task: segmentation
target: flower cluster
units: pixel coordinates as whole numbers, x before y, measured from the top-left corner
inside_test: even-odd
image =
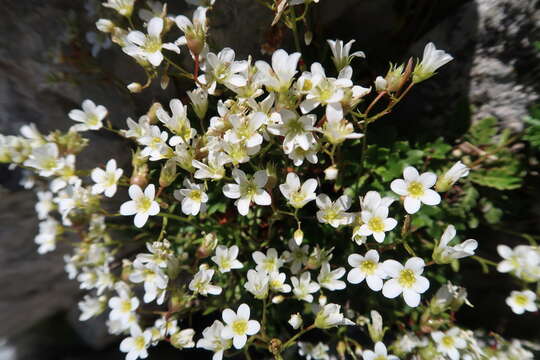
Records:
[[[476,255],[477,240],[456,241],[456,226],[444,222],[433,226],[441,237],[422,237],[423,243],[413,243],[414,216],[435,209],[447,200],[441,194],[452,190],[456,182],[467,176],[470,168],[459,160],[445,174],[404,165],[403,176],[361,192],[350,183],[341,152],[361,150],[363,163],[368,125],[389,112],[413,86],[430,77],[453,57],[427,43],[422,60],[391,67],[385,78],[380,76],[372,83],[356,84],[352,61],[366,56],[362,51],[350,52],[354,41],[328,40],[335,69],[325,69],[320,62],[311,63],[308,70],[300,52],[274,51],[270,61],[237,58],[233,49],[212,49],[208,42],[209,28],[207,17],[214,1],[188,1],[197,6],[192,17],[168,14],[166,5],[152,0],[136,13],[134,0],[109,0],[102,5],[122,18],[99,19],[95,25],[146,71],[148,82],[128,84],[129,91],[141,92],[160,76],[162,88],[167,88],[169,75],[187,78],[195,85],[186,97],[174,98],[167,104],[154,103],[147,113],[135,120],[127,118],[125,129],[116,129],[107,121],[108,109],[87,99],[67,116],[76,123],[66,133],[41,134],[33,124],[21,128],[21,136],[0,136],[0,161],[34,172],[40,233],[34,238],[40,254],[54,250],[58,240],[73,232],[79,239],[73,242],[73,253],[65,257],[66,271],[88,293],[79,304],[81,322],[108,311],[108,332],[124,336],[119,348],[129,360],[148,357],[148,350],[163,340],[178,348],[201,348],[212,352],[215,360],[241,349],[268,349],[278,360],[288,348],[297,345],[299,354],[309,359],[331,359],[330,348],[326,343],[297,342],[299,337],[315,329],[326,330],[343,326],[367,326],[373,346],[364,347],[345,335],[335,348],[339,354],[352,353],[366,360],[393,360],[414,354],[420,358],[481,359],[489,346],[478,335],[459,327],[442,315],[467,303],[465,290],[448,283],[432,297],[425,295],[435,280],[434,267],[449,264],[456,268],[459,260]],[[402,308],[402,302],[393,299],[402,296],[409,312],[415,313],[424,336],[402,331],[388,348],[383,341],[386,330],[381,315],[372,308],[370,321],[352,304],[360,292],[380,303]],[[83,135],[88,131],[110,131],[130,141],[132,152],[131,166],[119,159],[103,159],[103,165],[92,169],[76,169],[77,157],[89,141]],[[540,280],[540,253],[537,248],[518,246],[514,250],[502,245],[497,249],[504,259],[497,268],[530,283]],[[514,312],[536,311],[536,295],[530,290],[512,292],[507,301]],[[289,24],[296,5],[307,9],[313,1],[283,1],[277,10]],[[187,320],[192,314],[204,314],[214,321],[200,331]],[[185,46],[194,71],[186,71],[171,56],[184,53]],[[502,344],[498,355],[513,352],[527,353],[519,343]],[[381,97],[389,101],[387,108],[376,114],[370,112]],[[288,318],[287,329],[281,324],[271,324],[270,313]],[[130,198],[113,210],[108,198]]]

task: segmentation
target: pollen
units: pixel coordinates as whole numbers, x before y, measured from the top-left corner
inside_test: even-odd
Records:
[[[365,260],[360,264],[360,268],[362,272],[363,272],[367,275],[373,275],[377,268],[377,266],[373,261],[369,260]]]
[[[378,217],[372,217],[368,222],[368,227],[371,231],[375,233],[380,232],[384,232],[384,223],[382,218]]]
[[[398,278],[398,281],[401,286],[405,288],[409,288],[413,286],[414,285],[416,281],[416,277],[413,271],[409,269],[403,269],[400,274]]]
[[[414,181],[410,183],[409,182],[408,189],[407,187],[408,192],[412,197],[416,197],[416,198],[420,197],[424,195],[424,187],[421,182]]]
[[[522,307],[528,304],[529,300],[528,297],[522,294],[517,294],[514,299],[517,305],[522,306]]]
[[[454,347],[454,342],[455,344],[454,338],[451,336],[447,335],[442,338],[441,342],[445,347],[450,348]]]
[[[244,335],[245,334],[247,330],[248,324],[246,320],[237,320],[233,322],[232,326],[232,330],[233,330],[235,334],[242,335]]]
[[[150,208],[152,204],[152,202],[149,197],[143,196],[137,202],[137,206],[140,211],[148,211]]]
[[[200,190],[192,190],[189,194],[189,198],[194,201],[199,202],[201,201],[202,195]]]

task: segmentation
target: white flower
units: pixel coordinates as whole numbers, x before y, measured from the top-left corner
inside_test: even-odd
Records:
[[[319,194],[316,199],[316,203],[319,209],[316,215],[319,222],[328,224],[336,228],[342,225],[347,225],[351,223],[353,219],[352,214],[346,212],[350,207],[352,202],[350,197],[343,195],[334,202],[325,194]]]
[[[82,123],[72,126],[73,131],[77,131],[97,130],[103,127],[102,121],[107,115],[107,110],[104,106],[100,105],[96,106],[96,104],[92,101],[87,99],[82,102],[82,110],[76,109],[69,111],[68,117],[74,121]]]
[[[345,90],[353,86],[353,82],[349,79],[352,75],[352,69],[348,66],[340,71],[337,79],[326,76],[325,71],[320,63],[313,63],[311,66],[312,82],[312,86],[307,95],[305,100],[300,104],[300,108],[303,114],[310,112],[321,104],[326,106],[326,116],[328,121],[339,121],[343,119],[343,109],[341,103],[345,96]]]
[[[456,360],[460,359],[459,349],[464,349],[467,345],[466,341],[460,337],[460,328],[454,327],[443,333],[444,332],[439,331],[431,332],[431,336],[437,345],[437,350],[438,352],[448,356],[452,360]]]
[[[298,342],[299,354],[306,357],[306,360],[329,360],[331,359],[328,353],[329,351],[329,346],[321,342],[314,346],[313,344],[305,342]]]
[[[134,225],[139,228],[143,227],[147,221],[149,216],[153,216],[159,213],[160,209],[159,204],[154,200],[155,194],[155,187],[153,184],[149,184],[143,192],[140,186],[136,185],[131,185],[128,190],[129,195],[131,199],[120,206],[120,214],[126,216],[135,215],[134,220]]]
[[[504,273],[511,272],[518,277],[528,281],[537,281],[540,277],[540,254],[530,246],[523,245],[519,245],[512,249],[505,245],[499,245],[497,248],[498,253],[504,259],[497,265],[497,270]]]
[[[355,325],[355,323],[348,319],[340,312],[342,306],[335,304],[331,303],[327,304],[317,313],[316,318],[314,323],[317,328],[326,329],[336,326],[345,325]]]
[[[210,269],[205,269],[202,264],[199,270],[195,275],[193,279],[188,286],[190,290],[197,294],[202,294],[200,295],[206,296],[209,294],[214,295],[218,295],[222,293],[222,288],[218,286],[214,285],[210,283],[214,274],[214,270]]]
[[[346,282],[339,280],[346,272],[345,268],[340,267],[332,271],[328,262],[324,262],[321,266],[321,270],[317,278],[317,280],[321,287],[323,287],[331,291],[340,290],[344,289],[346,286]]]
[[[392,181],[391,188],[397,194],[405,197],[404,204],[405,210],[410,214],[414,214],[419,210],[422,203],[429,205],[436,205],[441,202],[441,198],[439,194],[430,188],[435,184],[437,179],[436,175],[430,172],[427,172],[420,175],[414,167],[409,166],[404,169],[403,173],[404,179],[397,179]]]
[[[267,273],[279,271],[280,267],[283,265],[283,261],[278,255],[277,251],[273,248],[269,248],[265,254],[259,251],[255,251],[252,255],[253,260],[257,263],[256,269],[259,271],[266,271]]]
[[[517,314],[522,314],[526,311],[532,312],[536,312],[538,310],[537,306],[535,302],[536,301],[536,297],[535,293],[529,290],[523,291],[512,291],[510,296],[506,300],[507,305],[511,307],[512,311]]]
[[[225,136],[225,140],[235,144],[235,143],[244,142],[248,148],[252,148],[262,144],[263,139],[262,135],[258,132],[259,129],[264,123],[266,117],[262,112],[257,112],[247,116],[230,115],[229,120],[232,126],[232,129],[228,130]]]
[[[388,298],[394,298],[403,293],[404,301],[411,307],[415,307],[419,305],[420,301],[420,294],[424,293],[429,287],[429,283],[428,279],[422,276],[425,264],[423,259],[416,257],[408,259],[404,266],[394,260],[386,260],[382,265],[383,269],[391,279],[387,280],[384,285],[382,291],[384,296]]]
[[[259,299],[263,299],[267,297],[269,289],[269,277],[267,272],[261,269],[257,270],[250,269],[247,273],[247,277],[248,281],[244,284],[244,288],[249,292]]]
[[[85,295],[83,300],[78,303],[78,306],[82,314],[79,317],[79,321],[85,321],[101,313],[105,310],[106,306],[106,296],[97,297],[93,297],[89,295]]]
[[[362,210],[361,213],[361,218],[363,223],[355,233],[353,236],[368,236],[372,235],[378,243],[383,243],[385,236],[385,232],[390,231],[396,227],[397,223],[395,219],[388,217],[389,210],[387,206],[382,205],[372,210]]]
[[[388,277],[382,266],[379,262],[379,253],[373,249],[367,252],[365,256],[362,256],[358,254],[351,254],[348,258],[348,263],[354,268],[347,274],[347,279],[350,283],[355,284],[361,283],[365,279],[368,286],[374,291],[380,291],[383,287],[383,280]]]
[[[192,348],[195,346],[195,342],[193,340],[193,336],[195,335],[195,331],[194,330],[190,328],[191,329],[184,329],[171,335],[170,339],[171,345],[172,345],[178,349],[188,348]]]
[[[283,260],[288,263],[290,263],[290,267],[291,273],[296,274],[298,273],[308,258],[309,252],[309,245],[305,245],[301,247],[294,239],[290,239],[288,244],[290,251],[283,251]]]
[[[92,194],[97,194],[104,193],[105,196],[110,197],[114,196],[117,190],[117,184],[123,173],[122,169],[117,167],[115,159],[111,159],[107,162],[105,171],[99,168],[96,168],[92,171],[91,176],[92,179],[95,183],[92,188]]]
[[[197,179],[212,179],[217,180],[222,179],[225,173],[224,165],[231,161],[230,160],[229,156],[222,152],[211,152],[207,158],[207,165],[197,160],[192,160],[192,166],[198,169],[193,176]]]
[[[106,0],[108,1],[102,4],[105,7],[111,8],[115,10],[120,14],[126,17],[130,17],[132,13],[135,0]]]
[[[195,50],[196,54],[194,55],[198,55],[204,46],[207,29],[207,17],[206,13],[209,8],[203,7],[198,7],[193,14],[193,23],[190,19],[183,15],[179,15],[174,19],[176,24],[184,34],[184,35],[175,42],[178,45],[188,45],[192,51]]]
[[[355,40],[351,40],[345,44],[342,40],[326,40],[331,50],[333,55],[332,59],[338,71],[339,71],[346,66],[348,66],[354,57],[358,57],[365,58],[365,54],[361,51],[357,51],[351,54],[350,55],[350,51],[351,47]]]
[[[215,251],[215,255],[210,259],[217,264],[221,273],[225,273],[230,271],[233,269],[239,269],[243,267],[243,265],[237,258],[239,251],[238,246],[234,245],[229,248],[220,244]]]
[[[122,130],[125,137],[130,137],[134,138],[138,140],[150,132],[150,118],[146,115],[144,115],[139,118],[138,123],[128,117],[126,121],[128,126],[128,130]]]
[[[38,254],[44,254],[48,252],[56,250],[56,239],[61,230],[61,225],[53,218],[49,217],[45,220],[40,222],[39,225],[39,232],[35,239],[35,243],[39,245],[38,250]]]
[[[311,275],[308,271],[301,274],[299,279],[296,277],[291,277],[291,281],[293,285],[293,292],[296,298],[310,303],[313,301],[313,295],[310,295],[320,290],[320,285],[316,282],[311,282]]]
[[[292,314],[288,322],[291,326],[292,328],[296,330],[300,328],[302,326],[303,322],[302,316],[298,313],[294,314]]]
[[[163,270],[155,262],[149,262],[143,263],[142,258],[138,257],[133,263],[133,268],[129,276],[129,280],[134,283],[144,283],[145,294],[144,297],[144,302],[148,303],[151,302],[157,298],[157,303],[160,304],[164,300],[165,290],[167,287],[168,281],[168,277]]]
[[[388,355],[387,350],[385,344],[381,342],[377,342],[375,345],[374,350],[376,351],[367,350],[363,351],[362,355],[364,360],[399,360],[398,356],[392,355]]]
[[[197,343],[197,348],[201,348],[215,352],[211,360],[221,360],[223,357],[223,352],[228,349],[232,346],[232,340],[223,338],[221,334],[222,334],[224,327],[223,323],[219,320],[215,320],[213,324],[203,330],[203,338],[199,339]]]
[[[446,191],[450,189],[453,184],[457,182],[460,178],[468,176],[470,169],[460,161],[457,161],[446,173],[439,177],[435,186],[436,190],[440,192]]]
[[[396,200],[391,197],[381,197],[379,193],[375,191],[368,191],[364,197],[360,197],[360,203],[362,210],[373,212],[378,208],[382,206],[388,207]]]
[[[426,45],[424,49],[422,61],[415,66],[413,73],[413,82],[416,83],[423,81],[434,75],[436,70],[451,61],[453,57],[442,50],[437,50],[432,42],[431,42]]]
[[[178,99],[172,99],[169,104],[172,114],[171,115],[161,107],[156,111],[156,116],[169,130],[175,134],[175,136],[171,137],[169,141],[170,146],[175,146],[181,142],[188,143],[190,139],[196,135],[197,131],[191,127],[189,119],[187,117],[187,105],[185,105]]]
[[[62,167],[62,164],[59,160],[59,151],[57,145],[54,143],[46,143],[46,144],[33,148],[31,153],[28,159],[24,163],[25,166],[31,167],[37,169],[40,176],[48,177],[52,175]]]
[[[53,210],[55,206],[52,200],[53,196],[52,192],[46,191],[38,191],[37,194],[38,200],[35,205],[35,210],[37,214],[38,219],[43,220],[47,218],[49,213]]]
[[[281,192],[291,206],[298,209],[304,207],[309,201],[315,200],[316,196],[315,191],[317,187],[317,180],[313,178],[306,180],[302,185],[298,176],[293,172],[287,173],[286,182],[278,186]]]
[[[252,201],[259,205],[267,206],[271,204],[271,197],[264,189],[268,179],[268,176],[266,170],[258,170],[252,177],[248,177],[242,170],[237,169],[233,169],[232,174],[236,184],[226,184],[223,188],[223,192],[225,196],[232,199],[236,199],[235,204],[237,207],[240,214],[244,216],[248,214],[250,205]]]
[[[291,292],[291,286],[285,283],[286,279],[286,274],[284,273],[280,273],[277,271],[275,271],[268,274],[269,282],[270,289],[275,292],[287,293]]]
[[[152,336],[151,330],[145,330],[144,332],[137,326],[133,326],[131,329],[131,336],[124,339],[120,344],[120,351],[127,353],[126,360],[135,360],[139,358],[144,359],[148,357],[148,353],[147,350],[150,345],[151,340]]]
[[[111,309],[109,316],[110,320],[116,320],[120,321],[125,324],[130,322],[130,318],[135,310],[139,307],[139,301],[137,297],[131,297],[131,295],[124,287],[117,286],[117,291],[119,296],[116,296],[109,299],[108,304]]]
[[[449,263],[454,259],[458,259],[474,255],[474,252],[478,246],[477,240],[471,239],[465,240],[464,242],[450,247],[448,245],[453,238],[454,238],[456,234],[456,230],[453,225],[449,225],[445,230],[434,252],[434,259],[440,263]]]
[[[364,135],[360,133],[355,133],[353,124],[344,119],[328,119],[325,122],[321,131],[329,142],[332,144],[340,144],[348,139],[357,139],[363,137]]]
[[[284,149],[291,149],[298,146],[305,151],[309,150],[315,141],[315,137],[312,133],[315,129],[316,116],[311,114],[299,116],[294,112],[283,108],[279,113],[279,122],[271,123],[266,127],[271,134],[284,137],[283,144]]]
[[[258,61],[254,64],[258,70],[261,77],[261,81],[269,91],[276,92],[285,92],[290,88],[293,78],[296,73],[297,64],[301,56],[301,54],[297,52],[289,55],[286,51],[279,49],[274,52],[272,56],[272,67],[264,61]]]
[[[228,308],[223,311],[222,316],[226,326],[223,329],[221,334],[224,339],[233,339],[233,344],[236,349],[242,349],[247,340],[247,335],[254,335],[259,332],[260,328],[259,322],[255,320],[250,320],[250,307],[246,304],[240,304],[236,313],[232,310]]]
[[[186,178],[183,183],[184,188],[174,191],[173,195],[177,200],[181,201],[181,208],[183,213],[187,215],[191,215],[195,216],[200,212],[204,212],[206,207],[206,203],[208,200],[208,196],[203,190],[203,185],[190,182],[190,180]]]
[[[165,49],[180,53],[180,49],[175,44],[169,43],[162,43],[161,36],[164,24],[163,19],[155,17],[148,22],[147,30],[148,34],[146,35],[139,31],[131,31],[127,36],[128,43],[122,50],[127,54],[134,57],[139,57],[147,61],[155,67],[159,66],[163,60],[162,49]]]
[[[167,140],[169,135],[166,131],[162,131],[159,127],[154,125],[150,127],[148,131],[144,135],[137,140],[142,145],[146,145],[146,147],[141,151],[140,155],[143,157],[148,157],[149,155],[151,161],[157,161],[167,157],[172,157],[172,150],[167,144]]]
[[[229,48],[223,48],[217,55],[211,52],[208,53],[206,57],[206,73],[200,76],[200,81],[209,87],[208,91],[211,95],[215,87],[216,83],[222,84],[229,87],[240,87],[245,86],[247,82],[246,78],[239,73],[244,72],[247,68],[249,64],[245,61],[235,61],[235,51]]]

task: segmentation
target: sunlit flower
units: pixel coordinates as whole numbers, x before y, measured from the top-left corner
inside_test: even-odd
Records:
[[[397,179],[392,181],[391,188],[397,194],[405,197],[404,202],[404,206],[407,213],[412,214],[416,213],[420,208],[422,203],[429,205],[436,205],[441,202],[441,198],[439,194],[430,188],[435,184],[437,179],[436,175],[430,172],[427,172],[420,175],[414,167],[409,166],[404,169],[403,173],[404,179]]]
[[[353,219],[352,214],[346,212],[350,207],[352,202],[350,197],[343,195],[334,202],[325,194],[319,194],[316,199],[316,203],[319,209],[316,215],[319,222],[328,224],[336,228],[342,225],[347,225],[351,223]]]
[[[377,251],[372,249],[367,252],[365,256],[362,256],[358,254],[351,254],[348,258],[348,263],[354,268],[349,271],[346,279],[353,284],[361,283],[365,279],[368,286],[374,291],[380,291],[383,287],[383,280],[387,278],[388,276],[379,262],[379,255]]]
[[[181,201],[181,207],[183,214],[195,216],[200,212],[205,212],[206,204],[208,200],[208,196],[204,190],[203,185],[199,184],[193,183],[187,178],[183,181],[184,188],[174,191],[173,195],[177,200]]]
[[[92,194],[97,194],[104,193],[104,195],[108,197],[112,197],[116,193],[118,180],[122,177],[123,171],[121,168],[117,168],[116,161],[115,159],[111,159],[107,162],[105,171],[99,168],[96,168],[92,171],[91,176],[92,179],[95,183],[92,188]]]
[[[532,312],[536,312],[538,309],[536,303],[535,304],[536,298],[536,294],[528,289],[524,291],[512,291],[510,296],[506,300],[507,305],[511,307],[512,311],[517,314],[522,314],[526,311]]]
[[[240,304],[236,313],[230,309],[223,310],[222,316],[226,326],[223,328],[221,336],[225,339],[233,339],[233,344],[236,349],[240,349],[243,348],[247,340],[247,335],[254,335],[259,332],[260,328],[259,322],[255,320],[250,320],[250,307],[246,304]]]
[[[403,293],[403,296],[407,305],[414,307],[418,306],[420,302],[420,294],[424,293],[429,287],[429,283],[428,279],[422,276],[425,264],[421,258],[413,257],[406,261],[405,266],[394,260],[387,260],[381,264],[384,270],[390,278],[390,279],[385,282],[382,291],[384,296],[388,298],[394,298]]]
[[[243,265],[237,258],[239,251],[238,246],[234,245],[229,248],[220,244],[215,251],[215,255],[210,259],[217,264],[221,273],[225,273],[230,271],[233,269],[239,269],[243,267]]]
[[[299,176],[292,172],[287,174],[286,181],[284,184],[279,185],[279,188],[284,197],[287,199],[289,204],[295,208],[301,208],[309,202],[315,200],[316,196],[315,191],[317,187],[317,180],[312,178],[307,180],[302,184],[300,182]]]
[[[423,81],[429,78],[435,74],[436,70],[451,61],[453,57],[444,51],[436,49],[434,44],[431,42],[426,45],[424,49],[422,61],[415,66],[413,73],[413,82],[416,83]]]
[[[96,130],[101,129],[103,125],[102,121],[107,115],[107,110],[104,106],[100,105],[96,106],[96,104],[92,101],[87,99],[82,102],[82,110],[77,109],[71,110],[68,115],[71,120],[81,123],[76,125],[72,126],[73,131],[79,131]]]
[[[362,354],[364,360],[399,360],[398,356],[392,355],[388,355],[387,349],[384,343],[380,342],[377,342],[374,347],[374,351],[370,350],[364,350]]]
[[[128,190],[131,200],[122,204],[120,208],[120,214],[126,216],[135,215],[134,221],[134,225],[139,228],[143,227],[148,220],[149,216],[153,216],[158,214],[160,210],[159,204],[154,200],[155,194],[155,188],[153,184],[149,184],[145,189],[143,194],[142,189],[137,185],[131,185]]]
[[[268,176],[266,170],[258,170],[252,177],[248,177],[242,170],[237,169],[233,169],[232,174],[236,184],[226,184],[223,188],[223,192],[226,197],[233,199],[237,199],[235,202],[239,213],[244,216],[248,214],[250,205],[252,201],[259,205],[267,206],[271,204],[271,197],[264,189],[268,179]]]
[[[460,360],[460,355],[459,350],[464,349],[467,345],[466,341],[460,337],[460,328],[454,327],[443,333],[444,332],[439,331],[431,332],[431,336],[437,345],[437,351],[447,356],[452,360]]]

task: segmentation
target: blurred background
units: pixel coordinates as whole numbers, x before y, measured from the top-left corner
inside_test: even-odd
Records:
[[[418,86],[390,117],[397,123],[397,130],[403,137],[423,139],[441,136],[450,139],[460,136],[473,121],[490,116],[496,118],[500,126],[519,131],[523,128],[523,119],[534,105],[540,103],[540,1],[533,0],[321,0],[311,19],[315,47],[305,50],[304,59],[309,63],[329,54],[324,39],[357,39],[353,49],[365,51],[367,60],[355,62],[355,73],[360,84],[366,85],[378,75],[384,75],[390,62],[403,62],[411,56],[420,57],[425,44],[431,41],[454,56],[455,60],[441,70],[437,77]],[[143,71],[115,45],[105,40],[94,26],[104,10],[96,0],[0,0],[0,134],[17,134],[20,126],[32,122],[43,132],[58,129],[66,130],[71,124],[66,114],[87,98],[107,107],[113,124],[122,128],[127,117],[139,118],[154,101],[167,102],[173,96],[182,98],[191,84],[174,80],[165,92],[156,85],[141,94],[132,95],[124,88],[129,82],[145,82]],[[35,194],[19,185],[21,173],[0,165],[0,326],[0,360],[43,360],[124,359],[118,349],[119,339],[107,334],[103,317],[83,323],[78,321],[77,301],[83,296],[76,283],[68,279],[63,269],[63,255],[69,252],[69,246],[60,244],[56,252],[39,256],[33,239],[37,231],[37,221],[34,211]],[[280,47],[292,51],[290,32],[285,28],[270,28],[273,14],[255,0],[216,0],[215,9],[210,13],[211,41],[214,49],[232,47],[241,60],[250,54],[256,59],[266,58],[261,49],[267,52]],[[470,279],[471,300],[477,307],[463,314],[463,322],[472,327],[486,327],[510,336],[533,339],[539,337],[538,316],[534,315],[521,322],[504,306],[504,299],[512,286],[501,285],[505,278],[494,276]],[[90,135],[93,145],[85,151],[82,166],[94,166],[113,155],[123,166],[128,164],[124,143],[108,133],[98,132]],[[163,359],[201,358],[189,352],[179,352],[167,346],[161,346],[150,356]],[[169,13],[190,15],[193,10],[182,0],[169,0]],[[532,218],[537,219],[540,212],[538,205],[523,193],[512,194],[528,208]],[[523,225],[531,232],[539,233],[538,221],[529,222]],[[183,56],[186,68],[191,68],[190,57]],[[502,293],[489,291],[496,282]],[[503,316],[494,319],[494,311]],[[495,238],[501,235],[483,235]]]

